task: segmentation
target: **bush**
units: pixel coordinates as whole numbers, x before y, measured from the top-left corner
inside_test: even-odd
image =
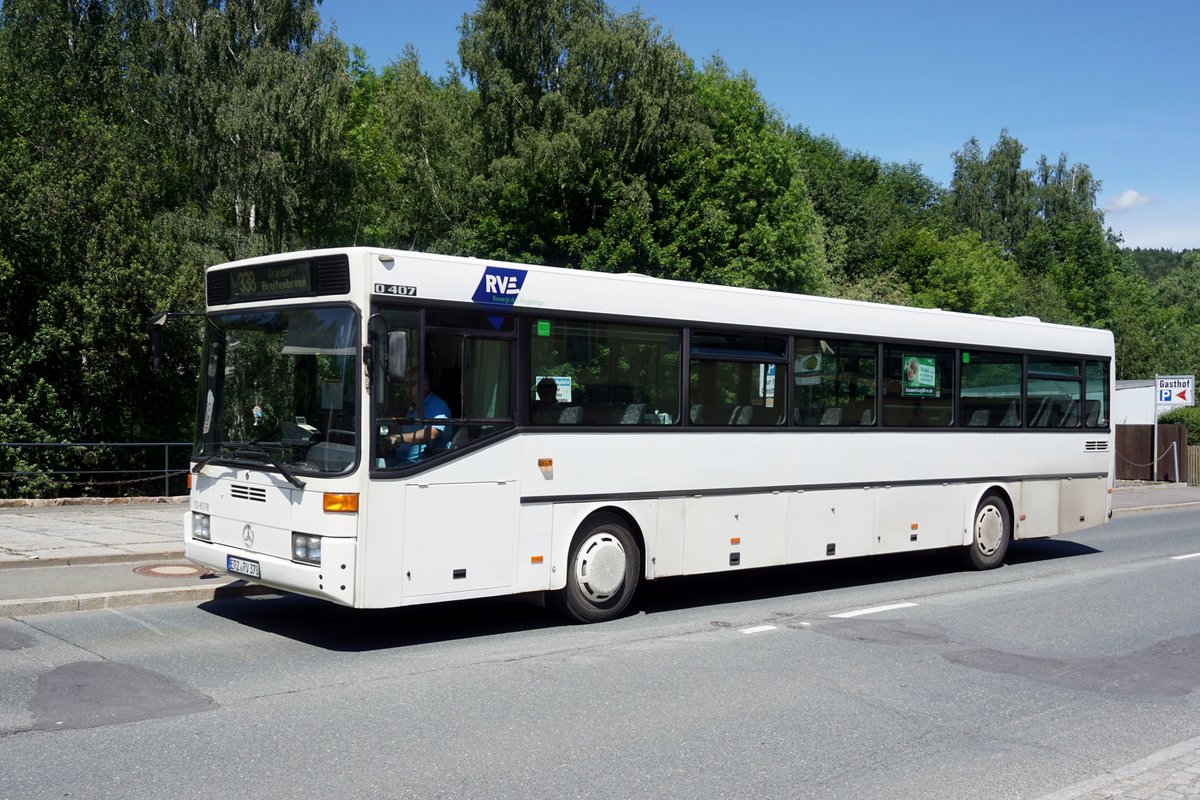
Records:
[[[1188,446],[1200,446],[1200,407],[1181,407],[1161,415],[1158,420],[1160,424],[1181,424],[1187,426]]]

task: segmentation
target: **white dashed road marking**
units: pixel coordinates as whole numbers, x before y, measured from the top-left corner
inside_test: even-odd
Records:
[[[912,607],[916,606],[916,603],[906,602],[857,610],[843,613],[830,615],[833,618],[850,618],[893,610]]]

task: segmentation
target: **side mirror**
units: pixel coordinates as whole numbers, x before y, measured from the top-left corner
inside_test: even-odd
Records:
[[[402,382],[406,377],[408,370],[408,331],[389,331],[387,337],[387,360],[388,380],[395,382]]]

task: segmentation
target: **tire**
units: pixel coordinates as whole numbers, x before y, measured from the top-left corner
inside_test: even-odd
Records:
[[[624,520],[614,514],[602,513],[589,518],[573,538],[567,561],[568,574],[565,588],[550,594],[547,600],[552,609],[570,621],[587,623],[611,620],[619,616],[628,605],[637,588],[641,567],[641,553],[636,540]]]
[[[996,493],[989,493],[981,500],[973,518],[972,529],[972,543],[964,548],[965,562],[967,566],[979,570],[992,569],[1002,565],[1012,538],[1012,517],[1008,506],[1002,496]]]

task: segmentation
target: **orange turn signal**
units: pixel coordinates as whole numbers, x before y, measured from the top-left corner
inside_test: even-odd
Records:
[[[323,496],[323,510],[326,512],[335,512],[356,513],[359,509],[359,493],[353,493],[337,494],[333,493],[325,493]]]
[[[551,469],[553,466],[553,458],[538,458],[538,467],[541,469]]]
[[[531,564],[535,564],[535,565],[543,563],[543,556],[539,555],[534,555],[536,556],[531,556]]]
[[[731,537],[730,542],[731,545],[741,545],[741,537]]]

